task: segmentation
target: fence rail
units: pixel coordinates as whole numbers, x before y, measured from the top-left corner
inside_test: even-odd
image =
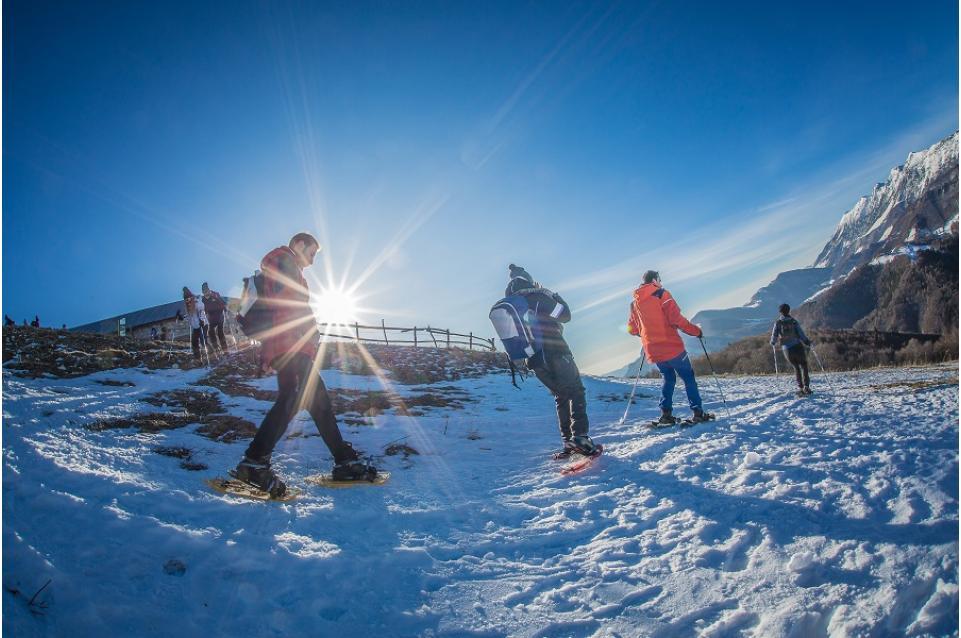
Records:
[[[466,334],[453,332],[448,329],[440,329],[429,327],[396,327],[388,326],[382,321],[381,325],[341,324],[320,324],[321,336],[349,339],[361,342],[383,343],[387,345],[398,344],[418,346],[431,346],[439,348],[463,347],[472,350],[496,351],[495,339],[481,337],[470,332]],[[397,333],[396,338],[389,333]]]

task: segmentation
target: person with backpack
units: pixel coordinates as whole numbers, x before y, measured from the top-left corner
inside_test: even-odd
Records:
[[[713,420],[715,416],[704,411],[691,361],[678,330],[695,337],[702,337],[703,333],[699,326],[693,324],[682,315],[679,306],[668,291],[662,287],[659,273],[650,269],[643,275],[643,283],[634,292],[628,322],[628,332],[641,338],[644,352],[648,361],[657,366],[662,375],[662,386],[660,403],[661,415],[656,423],[667,425],[678,423],[682,420],[673,416],[673,395],[678,375],[682,379],[693,415],[690,421],[695,423]]]
[[[203,301],[192,293],[185,285],[182,290],[184,302],[184,312],[182,316],[188,321],[191,329],[191,345],[194,359],[198,361],[201,360],[201,354],[200,347],[202,344],[206,350],[207,344],[205,311]]]
[[[319,334],[316,318],[309,304],[309,290],[302,271],[312,265],[321,246],[310,233],[297,233],[287,245],[273,249],[261,261],[262,280],[256,304],[266,309],[263,313],[270,325],[259,337],[262,344],[260,354],[262,367],[277,370],[278,398],[268,412],[239,464],[231,474],[234,478],[267,492],[275,499],[286,494],[286,486],[273,469],[270,462],[273,450],[296,414],[305,407],[314,421],[323,440],[334,458],[332,477],[335,481],[354,480],[374,481],[377,469],[362,461],[349,442],[343,441],[326,387],[319,373]]]
[[[564,460],[576,453],[591,456],[600,451],[588,434],[589,424],[586,406],[585,390],[571,350],[563,336],[563,324],[571,320],[570,308],[559,294],[538,285],[524,268],[509,264],[509,282],[505,291],[505,298],[496,304],[491,312],[491,319],[505,344],[512,361],[519,361],[530,369],[555,398],[556,409],[563,448],[552,455],[555,460]],[[515,344],[519,349],[519,354],[511,354]],[[507,336],[516,333],[516,337]]]
[[[790,306],[785,303],[779,306],[780,317],[775,321],[772,331],[770,342],[772,346],[780,345],[789,363],[794,367],[798,389],[797,396],[804,396],[811,395],[809,372],[805,346],[810,347],[812,343],[805,334],[798,321],[790,316]]]
[[[228,348],[223,328],[227,306],[226,302],[219,293],[210,289],[208,283],[204,282],[202,286],[203,301],[208,322],[208,334],[212,345],[222,353],[226,353]]]

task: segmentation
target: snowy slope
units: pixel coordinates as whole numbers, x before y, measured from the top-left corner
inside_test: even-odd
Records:
[[[21,379],[3,372],[3,629],[16,636],[856,636],[957,636],[958,615],[958,369],[951,366],[815,376],[812,399],[794,399],[784,376],[723,379],[732,418],[686,430],[651,433],[641,423],[656,413],[656,382],[644,380],[628,423],[618,426],[629,384],[586,377],[593,434],[608,450],[589,472],[562,478],[547,454],[558,444],[551,397],[532,379],[515,391],[504,375],[442,383],[471,393],[465,409],[431,408],[422,417],[377,416],[371,425],[344,428],[349,439],[375,455],[401,437],[421,454],[378,459],[394,475],[387,487],[329,491],[313,487],[292,504],[260,504],[212,494],[200,482],[235,464],[247,442],[217,443],[186,428],[145,435],[132,430],[91,431],[82,427],[99,418],[155,409],[137,401],[151,392],[182,387],[203,377],[203,371],[120,369],[73,379]],[[330,465],[329,456],[304,413],[281,442],[274,460],[293,484]],[[158,446],[185,446],[210,470],[193,473],[151,450]],[[224,396],[232,414],[255,416],[270,406],[265,401]],[[324,372],[331,387],[378,388],[377,379]],[[132,388],[100,385],[106,379],[132,382]],[[702,390],[710,400],[718,395],[706,378]]]

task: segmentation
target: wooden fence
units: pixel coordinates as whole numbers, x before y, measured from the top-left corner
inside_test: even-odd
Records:
[[[429,346],[438,348],[465,347],[472,350],[496,351],[494,338],[486,338],[475,335],[471,332],[467,334],[453,332],[448,329],[438,329],[430,327],[387,327],[383,320],[380,326],[363,325],[356,323],[347,325],[341,324],[320,324],[321,336],[349,339],[360,342],[383,343],[387,345],[398,345]]]

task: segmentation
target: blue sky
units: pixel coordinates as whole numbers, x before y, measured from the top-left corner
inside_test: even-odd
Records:
[[[912,151],[927,147],[958,128],[958,3],[520,3],[5,2],[3,26],[3,311],[18,320],[38,314],[45,325],[74,325],[177,299],[182,285],[236,292],[239,281],[270,250],[301,230],[314,231],[325,246],[310,279],[354,289],[364,322],[435,326],[492,335],[486,312],[503,292],[509,262],[522,264],[542,283],[564,294],[575,312],[567,334],[582,370],[606,372],[636,357],[639,345],[623,328],[630,290],[649,267],[658,270],[688,317],[700,309],[739,305],[780,271],[810,264],[845,211]]]

